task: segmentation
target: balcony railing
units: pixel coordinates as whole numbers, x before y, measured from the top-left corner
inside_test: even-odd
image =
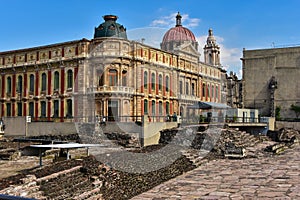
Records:
[[[96,91],[97,93],[101,92],[99,93],[119,93],[128,94],[132,94],[134,93],[134,89],[133,87],[119,86],[98,86],[98,87]]]
[[[196,96],[191,95],[179,94],[179,98],[185,100],[191,100],[196,101],[200,100],[200,98]]]

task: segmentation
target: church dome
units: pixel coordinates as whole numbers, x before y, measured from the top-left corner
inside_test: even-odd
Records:
[[[105,22],[101,24],[96,28],[95,29],[94,38],[109,37],[117,37],[127,39],[126,28],[122,25],[116,22],[118,18],[117,16],[113,15],[106,15],[102,18],[104,18]]]
[[[189,29],[182,26],[181,21],[182,16],[178,13],[176,16],[176,26],[168,30],[165,34],[162,41],[161,45],[161,49],[168,51],[172,51],[179,46],[186,43],[190,43],[194,46],[197,51],[198,49],[198,44],[194,35],[192,31],[189,30]]]
[[[196,41],[196,39],[193,33],[189,29],[182,26],[181,23],[181,18],[182,18],[180,14],[178,13],[176,17],[176,26],[167,31],[164,36],[163,39],[162,43],[164,43],[174,41]]]

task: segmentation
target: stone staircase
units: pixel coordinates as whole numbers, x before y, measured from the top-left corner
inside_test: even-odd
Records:
[[[7,195],[24,197],[29,198],[39,199],[44,200],[42,199],[47,199],[44,195],[42,191],[40,191],[40,187],[37,183],[37,179],[35,175],[27,175],[26,177],[21,180],[22,184],[18,185],[11,185],[11,186],[0,191],[0,194],[3,194]]]
[[[75,199],[79,200],[84,199],[101,199],[100,189],[101,185],[97,179],[93,180],[88,177],[88,176],[81,172],[81,166],[77,166],[70,169],[58,172],[45,177],[43,177],[37,180],[38,184],[40,185],[40,189],[47,198],[48,199]]]
[[[102,199],[102,195],[100,191],[102,183],[96,175],[91,177],[84,172],[82,172],[82,166],[76,166],[69,169],[64,170],[42,177],[38,178],[34,175],[31,174],[22,179],[21,184],[11,186],[0,191],[0,194],[10,195],[36,199],[52,199],[56,200],[61,199],[61,200],[70,199],[82,200],[89,199],[91,200],[96,199]]]
[[[209,161],[206,156],[209,152],[204,150],[190,149],[186,149],[181,151],[182,155],[183,155],[190,160],[195,167],[198,167],[208,162]]]

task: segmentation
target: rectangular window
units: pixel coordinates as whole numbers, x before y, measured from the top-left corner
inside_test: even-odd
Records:
[[[144,100],[144,114],[148,114],[148,100]]]
[[[148,85],[148,74],[145,70],[144,75],[144,88],[147,89]]]
[[[183,94],[183,83],[184,82],[180,81],[179,90],[180,88],[180,94]]]
[[[55,71],[54,76],[54,90],[58,90],[59,88],[59,72],[57,71]]]
[[[70,68],[67,72],[67,88],[73,88],[73,72]]]
[[[41,103],[41,117],[46,117],[46,103],[47,102],[43,101]]]
[[[169,76],[166,76],[166,83],[165,88],[166,86],[166,92],[170,91],[169,90]]]
[[[72,118],[73,116],[72,101],[73,100],[69,99],[67,101],[67,113],[66,117],[68,118]]]
[[[11,116],[11,103],[7,103],[6,106],[6,114],[8,117]]]
[[[34,76],[32,73],[29,78],[29,93],[30,91],[33,95],[34,89],[34,83],[35,85],[34,80]]]
[[[29,117],[30,115],[33,119],[34,115],[34,104],[35,103],[31,102],[29,104]]]
[[[18,93],[22,94],[23,90],[23,77],[22,76],[18,76],[17,91]]]
[[[196,84],[192,83],[192,89],[191,87],[192,91],[191,92],[194,97],[195,93],[195,85]]]
[[[169,109],[170,110],[169,102],[166,102],[166,114],[169,115],[170,113]]]
[[[161,92],[162,88],[162,81],[163,83],[162,79],[162,75],[160,73],[159,78],[159,89]]]
[[[159,114],[160,116],[163,115],[163,108],[161,100],[159,103]]]
[[[152,73],[151,78],[151,89],[153,90],[157,89],[155,88],[156,82],[155,77],[155,73]]]
[[[46,73],[43,73],[42,76],[42,84],[41,91],[44,91],[42,92],[46,91],[46,86],[47,78]]]
[[[11,77],[8,77],[7,79],[7,83],[6,90],[7,94],[9,94],[10,96],[12,89],[12,84]]]
[[[189,84],[190,83],[186,82],[186,86],[185,91],[186,89],[186,95],[189,95]]]
[[[115,70],[111,69],[110,71],[109,69],[109,75],[108,73],[109,77],[109,86],[117,86],[117,82],[118,78],[117,74],[117,70]]]
[[[55,118],[59,117],[59,101],[58,100],[54,100],[54,113],[53,117]]]
[[[23,103],[19,102],[17,104],[17,116],[22,116],[22,104]]]

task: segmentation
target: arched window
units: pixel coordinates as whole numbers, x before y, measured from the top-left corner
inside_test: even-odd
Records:
[[[217,85],[216,88],[216,95],[215,95],[218,100],[219,94],[219,90],[218,92],[219,89]]]
[[[127,71],[123,70],[122,73],[122,86],[126,86],[127,84]]]
[[[60,72],[56,71],[54,73],[54,90],[58,90],[59,88],[59,73]]]
[[[69,88],[73,88],[73,72],[70,68],[67,72],[67,86],[68,90]]]
[[[166,115],[169,115],[170,113],[170,107],[169,102],[166,102]]]
[[[213,84],[211,87],[211,97],[214,98],[214,88],[215,88]]]
[[[166,83],[165,88],[166,86],[166,92],[170,91],[169,90],[169,86],[170,88],[169,83],[169,76],[166,76]]]
[[[67,112],[66,117],[68,118],[72,118],[73,116],[72,101],[72,99],[68,99],[67,102]]]
[[[47,81],[47,77],[46,73],[43,73],[42,76],[42,84],[41,91],[45,92],[46,90]]]
[[[160,75],[159,73],[159,89],[161,92],[163,83],[162,77],[161,73]]]
[[[159,114],[160,116],[163,115],[163,108],[162,103],[163,102],[159,101]]]
[[[144,114],[148,114],[148,100],[144,100]]]
[[[148,85],[148,75],[147,71],[144,71],[144,88],[147,89]]]
[[[152,116],[155,116],[156,112],[155,113],[156,108],[155,104],[155,100],[152,100],[152,106],[151,104],[152,108]]]
[[[117,86],[118,82],[118,79],[117,70],[113,69],[110,69],[108,74],[109,78],[109,86]]]
[[[23,89],[23,78],[20,74],[18,77],[17,90],[18,93],[22,93]]]
[[[34,76],[32,73],[29,78],[29,92],[33,93],[34,91],[34,84],[35,86],[34,80]]]
[[[12,84],[11,77],[7,77],[7,83],[6,90],[7,94],[11,95],[12,88]]]
[[[46,117],[46,102],[45,101],[41,101],[41,117]]]
[[[151,89],[153,90],[157,89],[155,87],[156,82],[155,77],[155,73],[152,73],[151,76]]]

